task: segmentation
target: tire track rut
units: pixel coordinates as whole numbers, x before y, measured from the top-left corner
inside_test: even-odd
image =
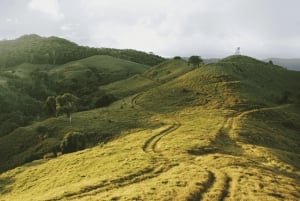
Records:
[[[207,185],[206,183],[204,186],[204,189],[199,191],[199,195],[197,199],[193,199],[196,200],[201,200],[210,201],[212,200],[223,201],[230,197],[230,193],[231,185],[232,178],[230,177],[225,173],[215,170],[213,174],[213,172],[210,173],[213,175],[214,179],[212,183],[207,183],[210,184],[208,188],[205,188]],[[209,179],[208,182],[210,181]]]
[[[157,145],[162,138],[167,135],[173,132],[178,129],[181,125],[179,122],[174,120],[172,124],[163,130],[147,139],[143,145],[142,148],[143,151],[147,153],[157,153],[161,152],[157,147]]]
[[[167,127],[161,131],[156,134],[152,135],[151,137],[146,140],[142,146],[142,150],[146,153],[157,153],[161,152],[157,147],[158,144],[161,139],[165,136],[173,132],[178,129],[181,125],[181,123],[177,120],[176,119],[171,117],[166,117],[169,119],[171,119],[172,123]],[[139,93],[132,98],[131,101],[132,106],[141,108],[142,110],[143,108],[143,107],[139,105],[138,106],[137,100],[142,94],[143,93]],[[151,111],[147,111],[154,114],[158,114],[156,113]]]
[[[202,185],[202,188],[201,188],[197,191],[191,194],[187,199],[187,201],[194,201],[203,200],[203,195],[207,192],[208,192],[215,182],[216,178],[214,173],[210,171],[208,171],[208,177],[207,182]]]

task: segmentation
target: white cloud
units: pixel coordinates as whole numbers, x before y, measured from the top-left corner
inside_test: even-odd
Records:
[[[53,19],[58,20],[62,19],[65,16],[60,12],[60,8],[59,5],[58,0],[32,0],[28,3],[28,7],[33,10],[41,12],[48,15],[52,17]]]

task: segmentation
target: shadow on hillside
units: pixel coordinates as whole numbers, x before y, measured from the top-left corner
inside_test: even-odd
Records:
[[[244,151],[243,150],[236,142],[228,136],[228,131],[224,131],[226,130],[223,128],[221,128],[218,132],[216,137],[215,138],[211,143],[211,145],[218,148],[219,149],[219,153],[232,155],[237,156],[238,156],[242,155]]]
[[[218,132],[215,138],[211,141],[210,145],[206,146],[199,147],[188,150],[187,152],[192,155],[204,155],[218,153],[231,155],[236,156],[241,156],[243,153],[244,152],[242,148],[233,140],[227,135],[225,130],[223,129],[225,128],[221,128]]]
[[[0,178],[0,194],[3,195],[8,193],[11,192],[12,188],[13,187],[9,186],[15,182],[15,179],[10,177],[4,177]]]

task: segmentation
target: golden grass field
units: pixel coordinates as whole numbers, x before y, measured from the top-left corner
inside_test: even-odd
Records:
[[[43,122],[36,123],[33,127],[41,124],[56,127],[60,135],[69,131],[97,131],[117,133],[112,140],[84,150],[59,156],[58,158],[37,160],[0,174],[0,201],[59,200],[176,200],[180,201],[209,200],[268,200],[300,200],[300,132],[300,108],[295,95],[290,97],[290,102],[278,104],[269,97],[278,97],[281,91],[267,86],[269,82],[261,83],[257,77],[251,78],[249,72],[247,79],[240,79],[240,74],[234,74],[232,68],[211,64],[187,71],[187,64],[180,64],[181,73],[174,73],[174,77],[165,75],[173,74],[168,62],[166,73],[156,68],[128,81],[134,86],[130,95],[126,91],[126,81],[108,85],[105,89],[114,89],[116,95],[127,96],[108,107],[74,114],[72,126],[65,117],[49,119]],[[292,78],[289,83],[290,89],[299,89],[299,84]],[[147,80],[145,84],[138,87],[131,82],[136,79],[140,81]],[[261,90],[256,87],[262,84],[266,85]],[[246,58],[246,62],[255,62]],[[239,68],[248,71],[243,68],[242,62]],[[152,73],[156,70],[162,74]],[[277,72],[272,78],[276,80]]]

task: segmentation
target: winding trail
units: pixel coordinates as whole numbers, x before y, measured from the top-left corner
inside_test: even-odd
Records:
[[[214,148],[210,150],[216,150],[214,151],[209,152],[209,154],[213,154],[217,152],[222,152],[220,153],[228,154],[237,155],[237,153],[241,153],[243,152],[242,148],[238,145],[237,140],[238,137],[236,131],[242,119],[246,117],[248,115],[257,112],[267,111],[285,108],[286,108],[292,105],[290,104],[287,104],[283,105],[272,107],[261,108],[248,110],[243,112],[238,112],[234,115],[231,115],[226,118],[225,119],[222,125],[217,131],[216,137],[212,140],[210,145],[207,147],[212,147]]]
[[[170,119],[172,122],[172,123],[162,130],[148,138],[144,143],[142,146],[142,150],[146,153],[157,153],[161,152],[158,148],[158,146],[157,146],[160,140],[165,136],[173,132],[178,129],[181,125],[181,124],[177,119],[167,116],[166,118]],[[143,94],[141,93],[140,93],[136,95],[131,99],[131,105],[135,108],[136,108],[145,109],[137,103],[138,98]],[[154,114],[158,114],[152,111],[147,111]]]
[[[156,134],[152,135],[151,137],[146,140],[142,147],[142,150],[147,153],[157,153],[161,152],[158,148],[158,146],[157,146],[160,140],[165,136],[173,132],[178,129],[181,125],[180,122],[177,121],[172,119],[173,121],[173,123],[172,124],[168,126],[164,129]]]
[[[231,126],[231,129],[236,128],[239,123],[242,119],[243,118],[248,115],[252,113],[266,111],[279,109],[283,109],[291,106],[293,104],[285,104],[283,105],[276,106],[272,107],[269,107],[254,109],[249,110],[242,112],[233,118],[233,123],[231,124],[235,126]]]
[[[251,114],[257,112],[267,111],[285,108],[291,106],[291,104],[287,104],[285,105],[281,105],[279,106],[254,109],[235,114],[227,117],[224,121],[222,125],[217,131],[216,136],[207,147],[201,147],[195,150],[191,150],[189,153],[193,155],[203,156],[204,157],[210,154],[214,154],[219,153],[228,155],[237,156],[242,155],[243,150],[236,141],[236,129],[240,123],[242,119]],[[229,176],[225,169],[221,168],[211,168],[208,172],[208,178],[206,182],[200,186],[198,190],[190,195],[187,199],[189,201],[196,201],[200,200],[207,201],[214,200],[221,201],[234,199],[231,194],[234,193],[232,188],[232,184],[233,178]]]

